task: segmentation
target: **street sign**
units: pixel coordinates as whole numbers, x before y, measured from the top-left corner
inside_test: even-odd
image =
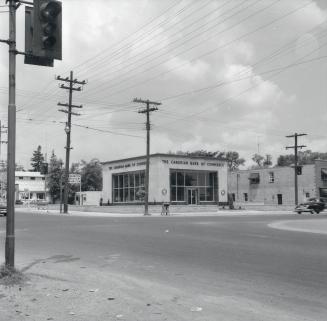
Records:
[[[81,182],[81,175],[79,174],[69,174],[69,177],[68,182],[71,184],[80,184]]]

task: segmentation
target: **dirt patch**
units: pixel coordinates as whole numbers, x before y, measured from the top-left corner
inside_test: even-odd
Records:
[[[1,265],[0,268],[0,285],[9,286],[23,286],[24,284],[28,279],[22,272],[14,268],[11,268],[5,265]]]

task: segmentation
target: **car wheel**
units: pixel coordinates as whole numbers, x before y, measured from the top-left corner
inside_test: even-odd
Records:
[[[319,210],[315,210],[316,214],[319,214],[321,212]]]
[[[302,212],[301,211],[297,211],[297,214],[301,214]]]
[[[309,212],[312,214],[316,213],[312,210]]]

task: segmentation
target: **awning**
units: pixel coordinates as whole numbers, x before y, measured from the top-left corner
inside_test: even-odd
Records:
[[[327,176],[327,169],[323,168],[321,169],[321,173]]]
[[[250,173],[249,178],[251,180],[259,179],[260,177],[259,173]]]

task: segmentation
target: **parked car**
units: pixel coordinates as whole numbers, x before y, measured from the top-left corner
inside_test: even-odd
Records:
[[[1,215],[6,216],[7,214],[7,207],[6,203],[0,203],[0,214],[3,214]]]
[[[20,205],[24,204],[22,200],[16,200],[15,203],[16,205]]]
[[[325,203],[318,199],[312,198],[307,201],[307,202],[299,204],[300,205],[296,206],[295,211],[296,212],[299,214],[300,214],[303,212],[309,212],[312,214],[316,213],[317,214],[318,214],[325,209]]]

